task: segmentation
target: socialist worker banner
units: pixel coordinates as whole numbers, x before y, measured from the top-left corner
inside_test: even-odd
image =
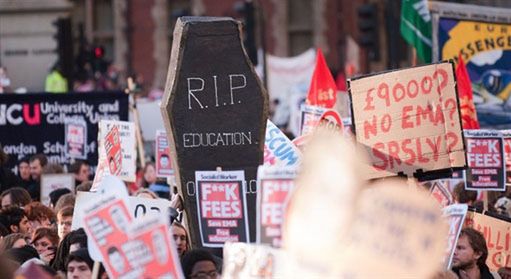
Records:
[[[95,93],[85,93],[48,94],[44,93],[30,94],[0,94],[0,142],[4,151],[10,156],[8,167],[15,168],[16,161],[24,157],[29,157],[38,153],[44,153],[52,163],[69,164],[72,156],[68,151],[70,146],[68,141],[66,149],[66,134],[65,123],[71,119],[76,119],[86,124],[86,139],[79,153],[84,153],[87,160],[92,164],[96,162],[98,158],[97,150],[98,146],[97,139],[99,119],[128,120],[128,95],[121,92]]]
[[[506,183],[504,144],[503,136],[500,131],[484,130],[464,130],[465,142],[467,153],[468,168],[466,172],[466,181],[465,188],[468,190],[484,190],[505,191]]]
[[[504,137],[504,150],[505,156],[506,176],[506,186],[510,187],[511,185],[511,130],[501,130],[502,133]]]
[[[223,247],[225,242],[249,242],[249,237],[245,187],[243,183],[245,179],[244,171],[195,171],[196,183],[196,190],[198,219],[202,246],[207,247]]]
[[[486,7],[481,6],[434,2],[431,6],[433,17],[433,50],[436,61],[451,59],[457,61],[460,53],[465,63],[472,85],[474,103],[476,107],[477,115],[481,127],[507,128],[511,127],[511,73],[509,66],[511,62],[511,9]],[[468,100],[461,99],[461,105]]]

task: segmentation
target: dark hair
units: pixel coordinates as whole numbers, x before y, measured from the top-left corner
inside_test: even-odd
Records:
[[[76,186],[75,191],[76,192],[80,191],[85,192],[89,192],[92,186],[93,182],[91,181],[85,181]]]
[[[185,278],[190,278],[193,268],[197,262],[204,261],[210,261],[214,264],[216,269],[218,270],[215,260],[213,256],[209,251],[202,249],[193,249],[184,254],[183,258],[181,260],[183,271]]]
[[[79,244],[80,246],[80,248],[87,248],[87,236],[84,231],[83,228],[81,228],[77,230],[70,236],[69,242],[70,246],[74,244]]]
[[[12,205],[16,205],[17,206],[22,207],[28,204],[32,201],[29,192],[23,188],[19,187],[14,187],[4,191],[1,193],[0,198],[2,198],[10,194],[11,202]]]
[[[8,258],[19,263],[20,265],[29,260],[33,258],[39,258],[39,254],[38,254],[36,249],[29,245],[28,245],[18,248],[12,248],[7,250],[5,254]]]
[[[26,215],[23,209],[20,208],[15,206],[10,206],[0,211],[0,223],[10,230],[10,227],[13,225],[19,227],[19,225],[21,221]]]
[[[43,154],[39,154],[41,153],[37,154],[36,154],[31,157],[30,157],[29,161],[32,162],[36,161],[37,159],[40,163],[41,167],[42,167],[46,166],[48,162],[47,157]]]
[[[76,160],[74,163],[69,166],[68,172],[71,173],[78,174],[83,164],[84,165],[89,165],[86,161],[80,160]]]
[[[17,164],[18,166],[22,163],[26,163],[29,164],[30,160],[29,162],[29,158],[25,157],[24,157],[20,159],[19,159]]]
[[[4,237],[1,243],[1,244],[3,251],[13,248],[14,245],[16,241],[17,241],[20,239],[25,239],[26,241],[26,235],[21,233],[11,233]]]
[[[6,164],[9,158],[7,154],[5,153],[1,144],[0,145],[0,167],[1,167],[5,164]]]
[[[53,210],[39,202],[33,202],[30,203],[26,206],[24,208],[27,218],[31,221],[41,220],[45,218],[47,218],[50,222],[54,222],[56,220],[56,216]]]
[[[50,201],[53,206],[55,206],[60,197],[71,192],[72,191],[66,188],[58,188],[60,189],[56,189],[49,193],[49,195]]]
[[[74,193],[68,193],[63,195],[59,198],[54,206],[54,211],[58,213],[59,211],[65,207],[74,207],[75,201],[75,197]]]
[[[58,218],[67,217],[72,217],[74,213],[74,207],[70,206],[66,206],[58,211],[57,216]]]
[[[93,261],[90,256],[87,249],[83,248],[81,248],[77,250],[71,253],[70,253],[65,265],[66,269],[70,262],[74,261],[79,262],[85,262],[91,271],[92,271],[93,267]]]
[[[66,271],[66,266],[67,261],[66,261],[69,255],[69,252],[71,244],[71,240],[75,235],[84,234],[86,233],[82,230],[84,229],[78,229],[80,230],[75,230],[68,233],[61,241],[57,249],[55,257],[53,262],[51,265],[52,268],[58,271]]]
[[[465,188],[465,182],[459,182],[455,187],[453,191],[454,196],[459,203],[464,203],[475,202],[477,198],[477,191],[467,190]]]
[[[52,246],[57,246],[59,242],[59,237],[57,231],[54,229],[43,227],[39,227],[41,228],[36,229],[33,234],[31,239],[31,243],[33,244],[44,237],[47,237],[50,242],[51,242]]]
[[[479,252],[482,255],[478,258],[477,263],[478,266],[484,266],[486,262],[486,260],[488,256],[488,251],[485,239],[483,235],[478,231],[472,228],[465,228],[461,230],[460,235],[459,237],[463,236],[467,236],[470,245],[475,252]]]

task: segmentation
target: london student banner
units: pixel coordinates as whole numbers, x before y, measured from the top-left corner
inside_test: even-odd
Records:
[[[506,191],[506,176],[505,165],[504,144],[503,135],[499,131],[485,130],[464,130],[467,153],[468,168],[466,171],[466,183],[465,188],[469,190],[483,190]]]
[[[369,156],[369,165],[366,178],[375,178],[399,175],[415,176],[419,177],[425,175],[451,171],[458,168],[464,168],[466,163],[456,86],[452,63],[440,63],[411,68],[371,75],[349,80],[349,88],[353,111],[352,117],[356,135],[356,140],[366,148]]]
[[[0,94],[0,142],[4,150],[10,157],[8,167],[14,167],[17,160],[23,157],[28,157],[38,153],[43,153],[48,157],[50,162],[65,164],[70,164],[69,141],[66,149],[66,134],[65,123],[71,119],[83,120],[86,125],[86,139],[79,153],[85,153],[85,158],[91,163],[97,162],[97,144],[98,123],[100,119],[128,120],[128,96],[120,92],[112,92],[110,93],[77,93],[55,94],[38,93],[34,94]]]
[[[509,66],[511,62],[511,9],[447,3],[433,2],[431,6],[433,17],[433,59],[440,60],[452,59],[457,60],[458,54],[462,56],[472,83],[473,95],[479,122],[482,127],[490,127],[507,128],[511,127],[511,73]]]

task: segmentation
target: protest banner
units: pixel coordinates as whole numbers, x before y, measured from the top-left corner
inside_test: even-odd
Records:
[[[75,184],[75,179],[73,174],[41,174],[40,193],[40,200],[43,205],[50,206],[50,200],[49,195],[53,190],[64,188],[68,189],[72,192],[74,192]]]
[[[447,240],[447,244],[445,265],[446,269],[451,269],[452,260],[456,246],[458,238],[466,216],[468,208],[467,204],[453,204],[443,208],[443,216],[448,220],[449,226],[449,230]]]
[[[504,138],[504,150],[505,156],[506,176],[506,185],[507,187],[511,187],[511,130],[503,130],[499,131],[501,132]]]
[[[497,128],[502,129],[511,127],[511,101],[509,93],[509,87],[511,80],[511,73],[508,66],[511,62],[511,50],[508,43],[510,39],[508,31],[511,27],[511,9],[500,7],[487,7],[479,5],[471,5],[430,1],[432,32],[433,59],[437,61],[452,59],[457,60],[460,53],[465,63],[472,84],[473,100],[477,113],[477,118],[482,128]],[[460,105],[468,101],[460,98]]]
[[[135,125],[131,122],[119,121],[101,120],[99,124],[99,136],[100,140],[98,149],[104,148],[106,164],[110,173],[120,177],[123,181],[134,182],[135,180],[136,162],[137,156],[135,144]]]
[[[297,147],[289,139],[282,131],[269,120],[268,119],[267,124],[265,139],[264,152],[264,165],[277,166],[296,166],[300,164],[301,158],[301,153]]]
[[[262,244],[268,244],[277,248],[281,247],[282,229],[284,215],[288,200],[294,188],[294,183],[297,173],[296,167],[276,167],[260,166],[258,170],[257,219],[257,243]]]
[[[169,177],[174,175],[174,171],[172,167],[171,153],[167,135],[164,130],[157,130],[155,140],[155,147],[156,175],[159,177]]]
[[[264,142],[266,123],[268,116],[268,96],[243,49],[240,39],[241,23],[228,18],[181,17],[177,20],[165,93],[161,105],[161,109],[171,148],[171,154],[177,158],[173,165],[177,173],[176,178],[184,199],[190,231],[192,245],[199,246],[202,241],[200,237],[199,224],[195,221],[201,216],[197,211],[196,170],[215,170],[220,167],[224,170],[243,170],[246,187],[245,191],[248,208],[248,217],[250,221],[250,235],[255,239],[256,175],[257,167],[263,163]],[[209,47],[204,48],[205,42]]]
[[[328,110],[325,108],[321,107],[302,104],[301,108],[300,109],[301,113],[300,128],[300,135],[305,135],[313,132],[314,130],[317,126],[323,113]]]
[[[223,247],[225,242],[249,242],[249,238],[246,197],[243,183],[245,180],[243,171],[196,171],[196,183],[198,222],[199,226],[202,246],[209,247]]]
[[[441,207],[444,207],[454,203],[454,199],[451,193],[448,188],[445,184],[444,180],[436,180],[431,182],[432,184],[431,188],[430,189],[431,196],[438,202]]]
[[[340,133],[344,135],[344,126],[343,121],[340,116],[338,112],[332,109],[327,109],[320,117],[320,119],[318,123],[318,127],[324,127],[330,130],[337,131]]]
[[[121,245],[122,249],[127,257],[129,264],[135,268],[129,275],[133,278],[184,278],[174,242],[171,238],[168,220],[164,214],[148,214],[142,218],[136,219],[128,226],[129,236],[129,241]]]
[[[469,212],[465,220],[465,226],[471,227],[481,232],[484,236],[488,250],[488,257],[486,263],[490,269],[490,270],[495,271],[502,267],[511,267],[511,223],[489,216],[474,212]]]
[[[66,156],[65,123],[67,119],[84,119],[87,126],[87,138],[84,150],[88,161],[94,162],[98,159],[97,148],[97,136],[98,130],[97,123],[102,119],[128,120],[128,96],[119,92],[105,93],[92,92],[88,94],[77,93],[57,94],[0,94],[0,129],[2,137],[2,148],[11,158],[8,163],[7,167],[16,169],[16,161],[24,157],[29,157],[38,153],[44,153],[48,158],[49,162],[63,164],[70,164],[70,157]]]
[[[465,189],[469,190],[484,190],[505,191],[506,183],[504,144],[503,135],[499,131],[485,130],[465,130],[464,133],[467,152],[468,168],[465,173],[466,179]]]
[[[87,158],[86,150],[85,149],[87,141],[87,125],[83,119],[70,119],[65,121],[65,142],[66,146],[65,151],[66,154],[69,158],[86,160]]]
[[[456,87],[452,63],[440,63],[360,77],[355,79],[348,80],[353,112],[352,116],[356,134],[356,140],[363,145],[369,154],[370,160],[365,177],[370,178],[375,178],[399,175],[414,176],[418,178],[428,175],[430,178],[433,174],[444,175],[455,169],[460,169],[466,167],[466,160]]]
[[[291,278],[286,276],[287,272],[287,263],[286,254],[284,250],[275,249],[267,246],[243,243],[226,243],[223,252],[223,259],[222,278],[228,279],[247,278]]]

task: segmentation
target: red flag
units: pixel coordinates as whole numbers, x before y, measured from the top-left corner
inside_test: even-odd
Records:
[[[332,108],[335,104],[336,100],[337,90],[336,84],[330,71],[327,65],[321,49],[318,48],[317,53],[317,57],[316,66],[313,75],[307,98],[307,104],[317,106],[328,108]]]
[[[478,122],[476,110],[473,101],[473,95],[470,78],[467,71],[465,64],[460,53],[458,59],[458,64],[456,70],[456,77],[457,81],[459,98],[460,102],[460,107],[462,119],[462,123],[463,129],[479,129],[480,127]]]

